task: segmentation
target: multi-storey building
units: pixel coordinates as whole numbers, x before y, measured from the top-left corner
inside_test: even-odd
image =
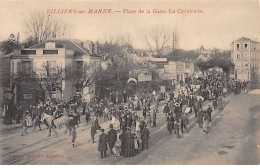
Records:
[[[11,57],[11,74],[14,74],[15,85],[14,96],[14,103],[21,103],[25,102],[30,104],[34,104],[41,100],[46,100],[46,92],[44,88],[40,87],[35,87],[34,79],[33,74],[34,73],[44,78],[48,78],[48,74],[53,73],[51,72],[57,68],[63,71],[61,81],[61,88],[60,92],[54,91],[52,96],[57,99],[67,102],[74,96],[77,94],[81,94],[83,98],[88,101],[94,96],[95,92],[95,88],[94,83],[86,87],[79,89],[78,85],[78,81],[72,79],[74,78],[67,78],[68,74],[75,70],[77,74],[81,74],[83,69],[83,65],[91,65],[90,71],[87,73],[94,73],[100,66],[99,47],[98,43],[88,42],[83,42],[68,40],[50,40],[31,47],[30,48],[15,50]],[[46,73],[41,74],[45,68]]]
[[[232,41],[231,57],[233,62],[235,66],[235,72],[234,70],[235,76],[235,78],[242,81],[246,80],[247,81],[251,80],[252,74],[259,71],[260,43],[252,40],[248,38],[243,37],[239,39],[233,42]]]

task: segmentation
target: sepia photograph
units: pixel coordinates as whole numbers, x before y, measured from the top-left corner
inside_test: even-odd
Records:
[[[113,0],[105,1],[83,0],[14,0],[10,1],[4,0],[0,2],[0,153],[0,165],[260,165],[260,8],[260,0],[189,0],[185,1],[175,0],[161,1],[157,0],[121,1]]]

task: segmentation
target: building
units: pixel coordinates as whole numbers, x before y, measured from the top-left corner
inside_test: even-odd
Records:
[[[235,70],[234,73],[235,78],[242,81],[246,80],[247,81],[251,80],[252,74],[259,71],[260,43],[252,40],[248,38],[243,37],[231,43],[232,50],[231,48],[231,57],[233,62],[235,66]]]
[[[162,77],[169,80],[173,80],[176,84],[176,82],[179,83],[180,81],[185,82],[185,78],[187,78],[191,77],[194,73],[194,62],[193,62],[189,60],[181,60],[179,61],[169,61],[167,65],[164,65],[164,74],[161,74]]]
[[[75,74],[82,74],[83,66],[86,65],[91,65],[88,71],[89,75],[100,68],[99,45],[97,41],[95,44],[92,42],[81,42],[77,40],[49,40],[47,41],[28,48],[15,50],[11,58],[11,74],[14,74],[15,82],[14,99],[14,103],[21,103],[25,102],[30,104],[34,104],[41,100],[45,100],[49,96],[58,100],[67,102],[75,95],[79,94],[88,101],[95,95],[95,87],[94,83],[83,88],[78,87],[79,82],[85,82],[83,81],[75,80],[74,76],[72,75],[68,77],[71,72],[75,72]],[[47,95],[46,90],[49,85],[41,85],[41,87],[35,87],[35,81],[39,82],[39,80],[47,79],[58,70],[60,70],[60,82],[54,81],[61,84],[60,90],[53,90],[52,95]],[[35,79],[34,72],[39,78]]]

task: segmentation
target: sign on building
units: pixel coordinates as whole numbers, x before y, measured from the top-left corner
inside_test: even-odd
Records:
[[[148,74],[139,74],[138,77],[138,82],[152,81],[152,75]]]

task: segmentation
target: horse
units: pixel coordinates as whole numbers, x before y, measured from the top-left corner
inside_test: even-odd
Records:
[[[74,118],[66,116],[62,116],[58,118],[56,118],[53,116],[46,113],[43,113],[42,116],[41,121],[43,122],[45,120],[49,126],[49,136],[51,136],[51,132],[52,128],[53,130],[56,134],[57,136],[58,134],[55,129],[56,126],[60,127],[60,126],[64,125],[66,126],[66,130],[68,129],[70,124],[69,125],[70,121]]]

